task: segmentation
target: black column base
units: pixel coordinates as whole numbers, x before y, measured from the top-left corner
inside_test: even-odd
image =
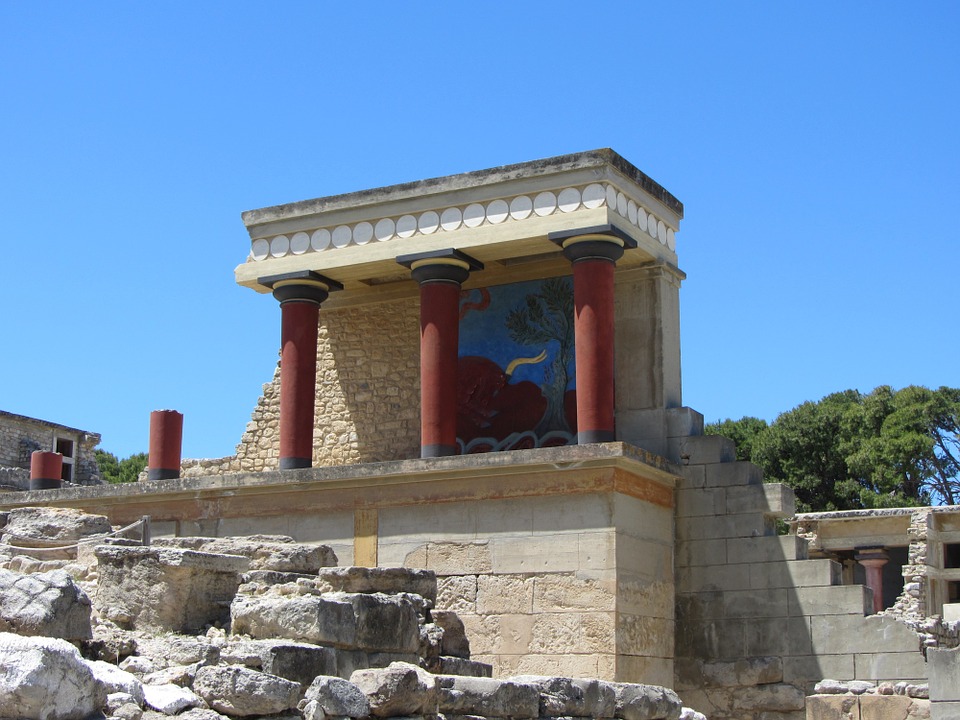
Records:
[[[148,468],[147,476],[148,481],[152,481],[178,479],[180,477],[180,473],[179,469],[158,468]]]
[[[615,441],[615,432],[611,430],[589,430],[585,431],[581,431],[577,433],[577,444],[602,443]]]
[[[312,458],[286,457],[282,457],[279,461],[279,469],[283,470],[308,468],[312,467]]]
[[[31,478],[29,484],[29,491],[37,490],[60,489],[62,488],[62,479],[36,478]]]
[[[454,456],[459,454],[457,445],[434,444],[430,445],[421,445],[421,458],[428,458],[439,457]]]

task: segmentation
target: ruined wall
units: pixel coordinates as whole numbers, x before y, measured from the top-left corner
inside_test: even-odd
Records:
[[[419,456],[419,302],[415,297],[403,300],[333,310],[321,309],[318,342],[318,377],[315,414],[313,464],[318,467],[411,458]],[[276,468],[279,460],[279,365],[272,381],[266,384],[237,450],[236,462],[229,458],[218,461],[192,461],[185,468],[187,476],[216,472],[257,471]]]
[[[38,450],[48,451],[56,449],[57,437],[74,442],[73,483],[87,485],[101,483],[99,470],[94,454],[94,448],[100,443],[100,435],[28,417],[0,411],[0,468],[18,468],[29,473],[32,452]],[[20,473],[9,471],[7,479],[0,478],[0,482],[12,485],[18,484]]]

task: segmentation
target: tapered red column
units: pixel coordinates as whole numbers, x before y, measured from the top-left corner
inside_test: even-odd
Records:
[[[183,415],[175,410],[160,410],[151,412],[150,419],[150,430],[148,464],[148,480],[154,481],[158,480],[175,479],[180,477],[182,441]]]
[[[883,548],[861,548],[855,558],[865,569],[866,581],[867,586],[873,591],[873,612],[878,613],[885,609],[883,590],[883,567],[889,562],[889,557]]]
[[[420,284],[420,354],[421,376],[421,458],[455,455],[458,453],[456,426],[459,338],[459,300],[461,283],[467,279],[471,270],[482,269],[482,264],[466,255],[453,249],[398,257],[397,261],[411,269],[412,277]]]
[[[34,451],[31,455],[31,465],[29,489],[33,490],[56,489],[62,487],[62,454],[48,451]]]
[[[576,366],[577,442],[580,444],[615,441],[614,332],[614,273],[616,261],[623,255],[624,247],[634,241],[611,227],[605,227],[569,233],[553,234],[549,237],[561,246],[565,256],[573,263],[575,317],[574,321]]]
[[[281,312],[280,433],[280,448],[279,469],[311,468],[312,463],[317,361],[317,348],[319,309],[331,290],[343,288],[340,284],[308,270],[295,273],[259,278],[260,283],[272,288],[274,297],[280,302]]]

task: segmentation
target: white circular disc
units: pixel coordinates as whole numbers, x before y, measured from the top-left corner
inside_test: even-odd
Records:
[[[354,242],[358,245],[366,245],[373,237],[373,226],[368,222],[364,221],[356,225],[353,230],[353,234]]]
[[[487,219],[493,224],[498,224],[504,221],[508,215],[509,211],[509,206],[503,199],[493,200],[487,207],[486,214]]]
[[[330,246],[331,240],[331,234],[329,230],[325,229],[320,229],[313,232],[311,239],[311,246],[316,251],[321,251],[326,249]]]
[[[562,212],[567,213],[578,209],[580,205],[580,192],[575,188],[566,188],[559,193],[558,200],[558,206]]]
[[[454,207],[445,209],[440,216],[440,225],[444,231],[451,231],[455,230],[461,225],[462,219],[462,214],[459,208]]]
[[[617,201],[617,192],[615,188],[611,185],[607,185],[605,188],[605,198],[607,207],[612,209],[616,209]]]
[[[648,217],[648,221],[647,232],[653,239],[657,239],[657,224],[656,219],[651,213]]]
[[[396,233],[401,238],[407,238],[411,236],[416,232],[417,226],[417,221],[415,217],[411,215],[404,215],[397,220],[396,227]]]
[[[389,218],[385,218],[378,221],[374,229],[374,235],[377,241],[382,242],[390,240],[393,236],[395,231],[395,225],[393,220]]]
[[[427,211],[422,213],[418,221],[418,228],[422,234],[432,234],[439,228],[439,215],[434,211]]]
[[[667,247],[672,251],[676,251],[675,237],[675,233],[673,229],[667,229]]]
[[[585,207],[592,209],[599,207],[602,205],[606,196],[603,186],[597,183],[594,183],[587,186],[583,191],[582,200]]]
[[[290,245],[289,238],[283,234],[272,238],[270,245],[270,252],[273,257],[282,257],[288,253]]]
[[[557,204],[557,198],[555,194],[551,192],[541,192],[535,197],[533,205],[535,214],[541,217],[550,215],[556,210]]]
[[[306,252],[310,246],[310,237],[304,232],[298,232],[290,239],[290,249],[293,254],[300,255]]]
[[[640,229],[646,231],[647,229],[647,214],[643,209],[638,207],[637,218],[636,223]]]
[[[628,205],[626,196],[622,192],[618,192],[617,197],[617,201],[616,205],[617,211],[622,217],[627,217],[627,213]]]
[[[332,242],[335,248],[343,248],[350,244],[352,237],[352,232],[349,226],[343,225],[336,227],[332,234]]]
[[[532,200],[527,196],[520,196],[513,198],[510,204],[510,216],[516,220],[521,220],[527,218],[531,213],[533,206]]]
[[[259,261],[263,260],[268,256],[270,249],[270,244],[268,240],[264,239],[258,239],[252,242],[251,255],[255,261]]]
[[[626,215],[628,219],[632,224],[636,224],[637,220],[637,205],[632,199],[628,201],[627,208],[627,213]]]
[[[666,229],[665,225],[662,220],[657,222],[657,235],[662,245],[666,243]]]
[[[483,206],[477,203],[474,203],[467,206],[463,212],[463,223],[468,227],[472,228],[481,225],[484,219],[485,215]]]

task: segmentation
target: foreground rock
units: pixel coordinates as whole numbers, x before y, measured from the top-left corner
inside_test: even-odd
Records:
[[[337,565],[337,556],[330,547],[322,545],[312,545],[295,542],[292,537],[279,535],[255,535],[247,537],[209,538],[199,537],[184,537],[159,539],[153,543],[157,546],[180,548],[221,555],[234,555],[246,557],[249,561],[249,569],[253,571],[271,571],[281,573],[316,575],[320,569]]]
[[[202,632],[207,625],[225,622],[229,615],[229,606],[240,583],[240,575],[249,565],[247,558],[233,555],[219,555],[175,548],[101,545],[95,550],[99,571],[96,603],[104,616],[122,628],[165,632]]]
[[[215,710],[234,716],[273,715],[296,707],[301,697],[301,687],[298,683],[240,666],[203,667],[198,671],[193,689]]]
[[[87,595],[78,587],[67,573],[61,570],[35,574],[23,574],[0,568],[0,631],[16,633],[20,635],[54,637],[69,640],[80,640],[92,637],[91,624],[91,602]]]
[[[390,664],[387,668],[359,670],[352,674],[350,681],[360,689],[368,700],[371,714],[375,717],[385,718],[420,715],[436,715],[438,705],[438,690],[437,677],[409,663],[396,662]]]
[[[106,693],[104,687],[96,681],[94,674],[74,646],[63,640],[53,638],[27,637],[0,632],[0,712],[3,716],[25,720],[85,720],[106,705]]]

